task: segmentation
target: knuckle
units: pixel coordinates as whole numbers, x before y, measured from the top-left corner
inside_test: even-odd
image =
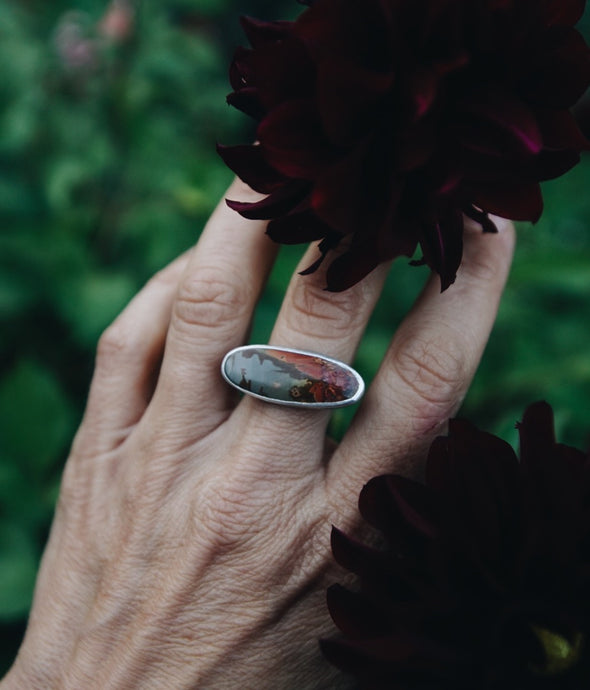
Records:
[[[480,229],[475,235],[473,230],[465,244],[464,258],[461,268],[463,275],[469,279],[487,284],[503,282],[506,276],[506,272],[512,257],[515,241],[515,231],[512,222],[495,219],[500,229],[499,234],[483,234]]]
[[[329,559],[329,540],[330,522],[325,508],[310,508],[306,500],[295,500],[299,497],[290,491],[276,491],[271,506],[268,501],[268,486],[258,491],[251,483],[246,489],[237,481],[228,482],[208,488],[207,497],[200,501],[198,521],[201,534],[205,531],[210,550],[220,558],[231,558],[250,580],[268,582],[270,578],[285,591],[298,583],[310,580]],[[309,498],[309,488],[305,494]]]
[[[357,325],[361,316],[365,312],[362,308],[363,296],[361,289],[338,293],[326,291],[316,283],[306,280],[297,280],[293,285],[290,297],[290,307],[287,313],[287,324],[290,329],[311,336],[329,333],[334,339],[338,339],[347,334]]]
[[[80,489],[73,470],[72,463],[67,463],[61,481],[56,510],[59,513],[70,514],[73,506],[76,506],[79,500],[80,493]]]
[[[246,183],[236,176],[233,181],[227,193],[228,198],[234,198],[244,201],[255,202],[265,197],[264,195],[255,191]]]
[[[303,558],[299,558],[290,568],[291,575],[290,579],[305,581],[310,579],[331,560],[330,541],[330,533],[335,513],[330,513],[327,506],[321,506],[314,513],[304,516],[295,541],[290,544],[292,553],[303,554]],[[358,493],[351,504],[356,505],[358,498]]]
[[[250,302],[249,289],[247,285],[237,284],[230,279],[227,271],[209,269],[200,271],[198,275],[193,276],[182,283],[179,289],[174,308],[173,319],[176,324],[192,327],[215,328],[231,323],[246,311]]]
[[[117,320],[106,329],[102,334],[99,339],[97,347],[97,367],[101,367],[108,363],[114,358],[118,359],[122,356],[126,356],[130,352],[134,351],[134,344],[132,334],[122,326],[120,320]]]
[[[497,256],[493,253],[486,251],[476,251],[469,253],[462,265],[462,271],[464,276],[471,280],[488,284],[498,280],[502,268]]]
[[[56,508],[56,514],[69,524],[79,521],[89,512],[91,499],[93,478],[91,472],[87,471],[88,463],[72,455],[65,466],[60,485]]]
[[[461,348],[455,345],[453,337],[447,333],[447,338],[427,339],[412,337],[400,342],[393,352],[393,366],[396,374],[410,390],[418,401],[437,407],[453,405],[460,390],[465,376],[465,359]]]
[[[202,527],[206,529],[210,539],[214,544],[216,552],[220,554],[247,551],[254,540],[260,538],[260,527],[266,507],[264,496],[249,481],[242,484],[236,480],[228,480],[226,476],[225,481],[213,482],[208,488],[207,495],[202,498],[199,509],[199,521]]]

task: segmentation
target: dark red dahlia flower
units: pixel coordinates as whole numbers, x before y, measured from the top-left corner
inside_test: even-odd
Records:
[[[380,262],[401,255],[411,256],[420,244],[424,262],[440,275],[443,290],[453,282],[462,256],[463,213],[478,222],[486,232],[496,230],[487,213],[517,220],[538,221],[543,205],[539,182],[561,175],[576,164],[581,150],[589,147],[569,111],[590,83],[590,52],[582,36],[573,28],[585,10],[584,0],[314,0],[295,22],[263,22],[244,18],[243,25],[252,48],[238,50],[229,73],[233,90],[227,102],[258,120],[257,145],[219,148],[224,161],[252,188],[268,196],[258,203],[227,202],[246,218],[269,219],[268,233],[274,241],[287,244],[319,240],[320,257],[310,271],[349,234],[351,246],[331,264],[326,276],[329,290],[343,290],[361,279]]]
[[[462,421],[452,421],[448,437],[436,439],[430,450],[425,486],[398,476],[381,476],[368,483],[360,496],[360,510],[365,519],[384,536],[386,548],[371,548],[334,530],[332,544],[337,562],[360,577],[359,591],[352,592],[336,584],[328,592],[329,609],[344,638],[322,641],[323,651],[331,662],[355,676],[361,689],[463,690],[527,690],[531,688],[578,690],[590,687],[590,456],[555,442],[552,409],[544,402],[529,407],[520,426],[521,461],[505,442]]]

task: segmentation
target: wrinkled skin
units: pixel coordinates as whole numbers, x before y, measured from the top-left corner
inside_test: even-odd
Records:
[[[506,225],[498,235],[484,235],[471,228],[467,234],[460,287],[441,296],[432,279],[398,330],[352,424],[338,447],[325,438],[329,414],[273,406],[252,398],[239,399],[222,380],[218,367],[226,351],[245,342],[253,310],[275,255],[275,246],[264,234],[264,223],[241,219],[221,203],[193,251],[166,268],[145,287],[101,338],[86,412],[66,465],[55,518],[40,570],[28,630],[16,662],[0,686],[4,690],[34,690],[96,688],[216,688],[298,689],[349,687],[349,681],[322,658],[317,639],[334,631],[325,603],[326,586],[338,578],[329,547],[332,523],[353,532],[361,525],[356,506],[359,490],[371,477],[390,471],[419,476],[426,449],[460,405],[488,338],[512,257],[513,229]],[[322,271],[309,279],[294,275],[270,339],[272,344],[317,351],[350,363],[382,286],[386,271],[384,266],[350,291],[339,296],[322,290]],[[227,195],[257,198],[237,183]]]

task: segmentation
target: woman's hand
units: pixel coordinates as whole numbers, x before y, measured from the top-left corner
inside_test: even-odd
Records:
[[[338,447],[325,439],[329,413],[274,406],[246,396],[241,402],[221,378],[219,366],[226,351],[246,342],[252,314],[277,251],[260,223],[244,220],[221,203],[194,249],[153,278],[101,338],[87,410],[67,463],[52,531],[43,559],[27,634],[15,664],[2,689],[159,688],[334,688],[347,686],[321,658],[316,640],[334,631],[325,604],[325,588],[336,577],[329,546],[332,523],[349,532],[358,529],[357,497],[365,481],[385,471],[419,475],[425,450],[463,400],[489,335],[511,260],[514,231],[503,221],[499,235],[485,235],[473,228],[466,231],[464,259],[456,284],[441,296],[434,276],[395,335],[388,352],[348,431]],[[314,351],[351,362],[383,284],[388,267],[382,266],[345,294],[324,292],[322,271],[307,277],[293,277],[271,337],[271,344]],[[227,196],[242,199],[250,192],[237,183]],[[308,266],[317,251],[312,248],[301,264]]]

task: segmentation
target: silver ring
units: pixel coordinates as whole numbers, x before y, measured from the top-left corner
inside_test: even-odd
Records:
[[[269,403],[293,407],[312,409],[338,408],[354,404],[362,397],[365,387],[362,377],[351,367],[335,359],[316,353],[296,349],[274,347],[267,345],[249,345],[233,349],[226,354],[221,365],[222,376],[230,385],[244,393]]]

